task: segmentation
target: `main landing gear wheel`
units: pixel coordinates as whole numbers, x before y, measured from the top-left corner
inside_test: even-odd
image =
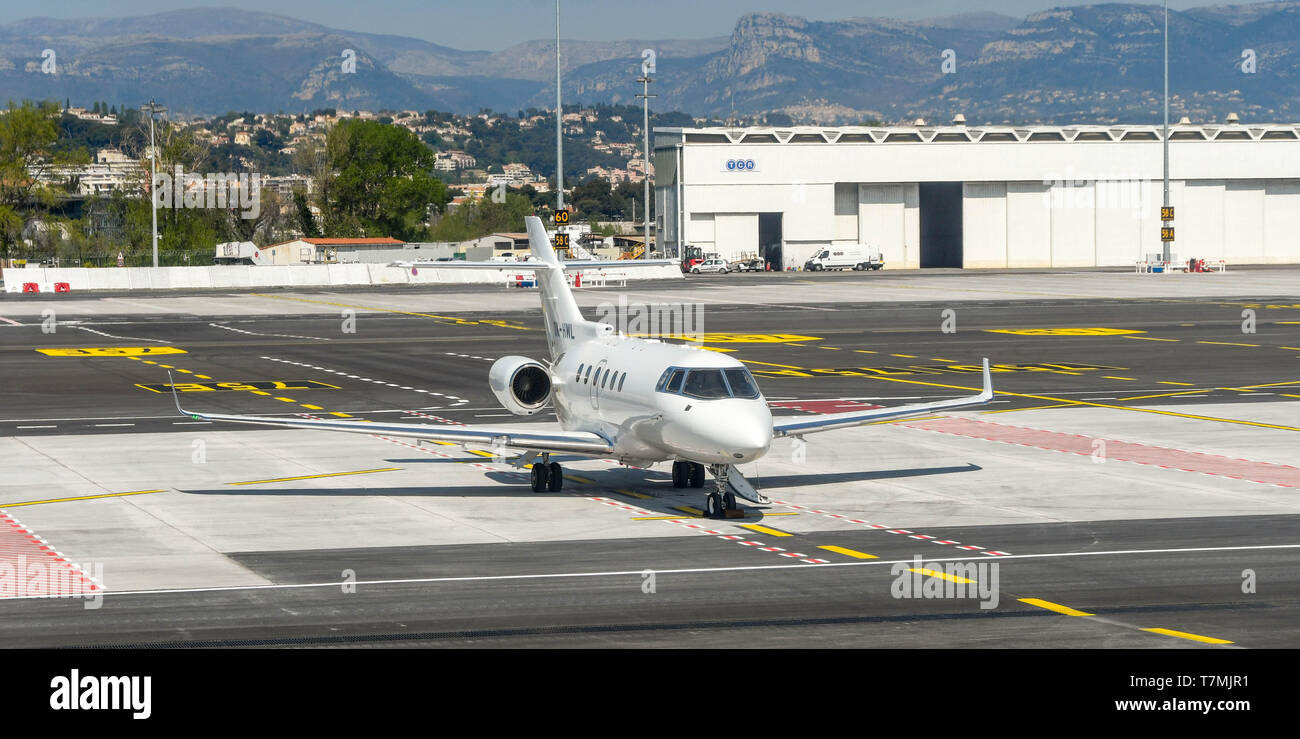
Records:
[[[705,482],[705,469],[703,465],[698,463],[687,462],[688,477],[690,487],[698,489],[703,487]]]
[[[563,483],[563,474],[561,465],[557,462],[553,462],[548,465],[548,475],[547,490],[550,492],[557,492],[561,490]]]
[[[547,492],[550,474],[550,467],[547,463],[538,462],[531,465],[531,487],[533,492]]]
[[[733,510],[737,508],[735,494],[729,491],[723,495],[723,505],[725,510]]]
[[[674,488],[682,488],[688,486],[688,476],[685,467],[685,463],[675,460],[672,464],[672,484]]]

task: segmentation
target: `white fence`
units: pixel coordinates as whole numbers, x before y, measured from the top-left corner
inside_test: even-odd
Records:
[[[466,283],[513,284],[521,271],[519,265],[504,265],[500,268],[439,267],[401,267],[373,264],[333,264],[319,265],[242,266],[238,265],[173,267],[71,268],[43,268],[7,269],[3,272],[5,292],[23,292],[32,284],[39,293],[55,292],[65,286],[69,291],[98,290],[137,290],[226,288],[316,287],[401,284],[459,284]],[[683,279],[676,264],[635,265],[618,275],[619,280],[631,279],[646,280]],[[600,270],[584,270],[583,285],[602,283],[614,276],[602,279]]]

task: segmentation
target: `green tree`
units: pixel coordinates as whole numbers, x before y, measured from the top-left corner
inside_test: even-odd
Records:
[[[326,145],[329,173],[322,184],[321,201],[325,234],[332,237],[389,236],[409,241],[426,238],[428,229],[424,224],[431,206],[440,209],[448,202],[446,186],[432,175],[435,154],[409,130],[372,121],[349,119],[339,123],[330,131]]]
[[[310,203],[306,194],[302,189],[294,189],[293,194],[293,200],[295,216],[294,224],[305,238],[318,238],[321,234],[314,215],[311,210]]]
[[[55,101],[46,101],[38,104],[25,100],[20,107],[11,101],[5,114],[0,115],[0,243],[9,252],[17,242],[28,219],[48,213],[63,188],[41,181],[53,168],[78,164],[89,161],[85,150],[62,151],[58,150],[60,109]]]

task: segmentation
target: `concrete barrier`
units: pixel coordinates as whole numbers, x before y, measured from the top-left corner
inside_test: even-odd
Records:
[[[23,283],[37,283],[43,293],[51,291],[55,283],[67,282],[72,293],[87,290],[139,290],[219,288],[321,287],[359,285],[418,284],[497,284],[514,283],[517,274],[532,275],[526,264],[503,264],[498,268],[419,266],[412,274],[412,268],[372,264],[299,265],[248,266],[244,265],[100,268],[42,268],[10,269],[5,271],[5,292],[22,292]],[[629,280],[683,279],[675,264],[643,266],[618,270]],[[596,279],[601,270],[582,270]]]

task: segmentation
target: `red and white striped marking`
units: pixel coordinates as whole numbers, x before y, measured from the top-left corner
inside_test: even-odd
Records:
[[[849,518],[842,514],[831,513],[780,500],[773,500],[773,504],[802,511],[806,513],[818,513],[827,517],[852,523],[921,541],[947,546],[955,546],[960,549],[971,551],[978,551],[982,554],[993,556],[1008,556],[1008,552],[997,550],[987,550],[983,547],[972,545],[960,546],[961,542],[953,540],[943,539],[909,530],[891,527],[885,524],[875,523],[863,519]]]
[[[1300,488],[1300,467],[1109,439],[1016,426],[958,417],[946,418],[901,424],[905,427],[1083,456],[1094,456],[1094,441],[1104,441],[1104,459],[1127,462],[1287,488]]]
[[[432,420],[445,424],[462,426],[467,425],[462,422],[439,416],[429,414],[415,410],[406,410],[407,414]]]
[[[104,589],[102,583],[98,583],[86,572],[70,561],[47,541],[4,511],[0,511],[0,598],[29,597],[61,597],[85,595]]]

